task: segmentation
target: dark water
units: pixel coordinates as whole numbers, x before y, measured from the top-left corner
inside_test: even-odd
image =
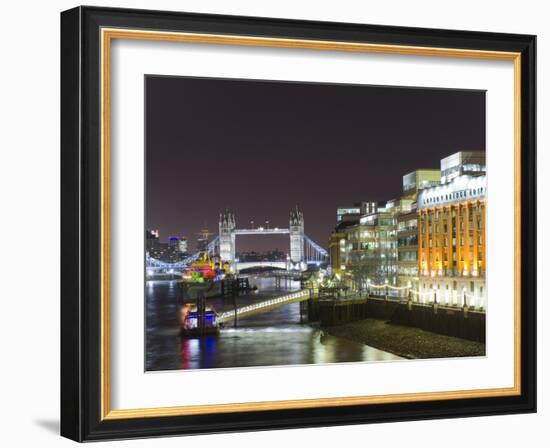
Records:
[[[179,310],[183,302],[180,289],[176,281],[151,281],[146,284],[146,370],[153,371],[158,370],[264,366],[390,360],[400,358],[394,355],[362,344],[331,336],[318,329],[300,323],[299,303],[294,303],[260,314],[240,319],[235,329],[231,322],[215,336],[204,336],[200,338],[180,338],[179,333]],[[282,282],[282,289],[276,289],[273,278],[257,278],[251,279],[251,284],[258,286],[258,292],[241,295],[236,300],[238,306],[263,300],[274,295],[280,295],[285,290],[293,290],[298,288],[298,282]],[[208,305],[218,311],[234,308],[232,299],[208,299]]]

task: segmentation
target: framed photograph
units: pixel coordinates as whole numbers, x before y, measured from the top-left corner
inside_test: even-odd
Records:
[[[536,412],[536,271],[535,36],[88,7],[79,7],[61,13],[62,322],[61,434],[78,441]]]

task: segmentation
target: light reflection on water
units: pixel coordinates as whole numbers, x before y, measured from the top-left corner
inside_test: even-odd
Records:
[[[219,335],[209,335],[198,338],[180,338],[178,314],[179,308],[183,302],[180,289],[175,281],[155,281],[147,284],[146,291],[146,370],[159,370],[266,366],[391,360],[399,357],[362,344],[331,336],[316,328],[300,323],[299,303],[289,304],[262,314],[240,319],[235,329],[230,321]],[[274,289],[274,280],[267,278],[256,278],[252,283],[258,286],[259,292],[237,297],[237,305],[264,300],[271,294],[281,292]],[[233,307],[232,299],[209,299],[208,304],[219,312]],[[298,288],[297,282],[288,282],[283,289],[290,290]]]

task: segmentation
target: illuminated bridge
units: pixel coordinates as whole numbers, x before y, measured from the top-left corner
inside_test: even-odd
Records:
[[[300,211],[296,210],[290,213],[289,228],[266,228],[262,227],[241,229],[237,229],[234,215],[230,212],[220,213],[219,228],[219,234],[208,245],[208,254],[212,257],[219,256],[223,262],[229,263],[232,272],[239,272],[240,270],[258,267],[272,267],[289,271],[301,271],[306,270],[308,265],[320,265],[328,260],[328,252],[304,233],[304,222],[303,215]],[[236,235],[277,235],[279,234],[289,235],[290,243],[290,252],[286,261],[276,260],[241,261],[236,258]],[[180,261],[171,263],[158,260],[147,254],[146,259],[147,276],[162,275],[168,275],[180,273],[188,266],[199,259],[200,251]]]
[[[289,293],[260,302],[239,307],[235,310],[225,311],[217,315],[217,319],[218,323],[223,323],[234,320],[236,315],[237,319],[268,311],[281,306],[310,299],[311,295],[309,290],[302,290]]]

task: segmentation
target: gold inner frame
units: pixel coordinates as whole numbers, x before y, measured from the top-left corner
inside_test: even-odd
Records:
[[[521,53],[460,49],[313,40],[170,32],[147,31],[131,29],[101,28],[101,212],[101,363],[101,419],[121,419],[151,417],[176,416],[249,411],[276,410],[389,403],[509,396],[521,394],[521,319],[521,237],[521,57]],[[110,51],[112,39],[122,39],[268,47],[374,53],[514,61],[514,67],[514,274],[514,387],[504,388],[378,395],[309,399],[180,406],[118,410],[110,408],[110,355],[110,154]]]

